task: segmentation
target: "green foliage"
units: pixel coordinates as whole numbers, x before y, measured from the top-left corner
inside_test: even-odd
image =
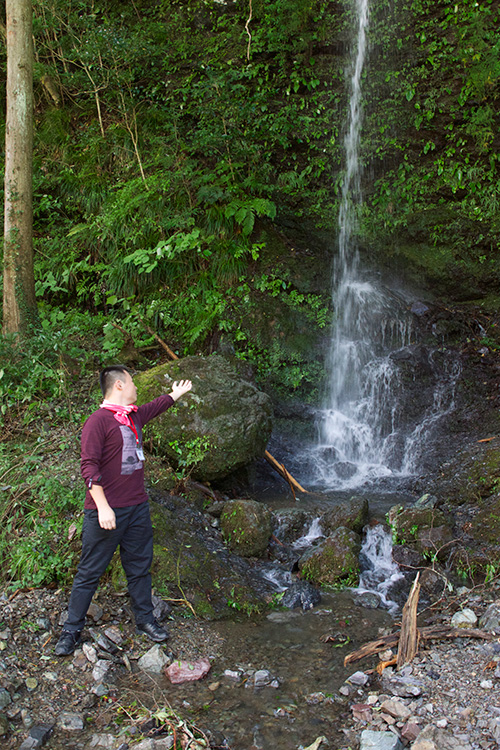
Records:
[[[76,311],[65,312],[60,309],[43,306],[40,310],[40,324],[27,338],[0,337],[0,356],[2,364],[0,371],[0,419],[20,417],[25,425],[40,419],[39,405],[41,401],[51,402],[50,415],[56,422],[72,416],[72,382],[80,376],[91,359],[88,349],[89,338],[94,332],[94,324],[89,322],[87,317]]]
[[[0,564],[2,582],[14,587],[39,586],[56,582],[60,584],[68,583],[77,560],[79,532],[82,524],[81,508],[83,491],[64,484],[56,478],[47,463],[57,462],[59,450],[68,448],[64,441],[55,447],[40,441],[34,445],[0,445],[0,474],[3,485],[0,491]],[[68,532],[72,521],[75,525],[71,539]]]

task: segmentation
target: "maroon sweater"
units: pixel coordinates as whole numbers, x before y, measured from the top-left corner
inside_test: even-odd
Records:
[[[109,505],[114,508],[132,506],[148,501],[144,486],[144,473],[143,462],[137,457],[135,434],[129,426],[122,425],[116,420],[112,411],[100,408],[87,419],[82,429],[81,446],[81,473],[88,489],[91,484],[101,485]],[[140,446],[142,446],[142,426],[171,407],[175,402],[167,393],[139,407],[137,411],[129,415],[136,428]],[[96,506],[87,488],[84,507],[95,510]]]

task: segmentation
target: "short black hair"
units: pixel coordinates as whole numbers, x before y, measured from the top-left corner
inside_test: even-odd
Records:
[[[105,368],[100,372],[99,379],[100,387],[103,395],[105,396],[113,386],[116,381],[120,379],[120,375],[127,373],[132,376],[132,374],[128,368],[122,365],[113,365]]]

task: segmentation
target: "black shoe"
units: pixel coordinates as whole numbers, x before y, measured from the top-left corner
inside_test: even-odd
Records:
[[[156,642],[163,642],[169,638],[169,633],[163,628],[155,621],[148,623],[136,623],[136,632],[141,634],[145,634],[147,637]]]
[[[55,648],[55,654],[58,656],[64,656],[72,654],[80,643],[81,630],[72,632],[63,629],[58,642]]]

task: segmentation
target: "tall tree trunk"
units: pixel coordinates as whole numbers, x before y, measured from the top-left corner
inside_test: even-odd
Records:
[[[3,333],[23,333],[36,313],[36,304],[34,284],[32,236],[32,163],[33,141],[33,67],[32,12],[31,0],[6,0],[7,58],[7,107],[6,130],[5,187]]]

